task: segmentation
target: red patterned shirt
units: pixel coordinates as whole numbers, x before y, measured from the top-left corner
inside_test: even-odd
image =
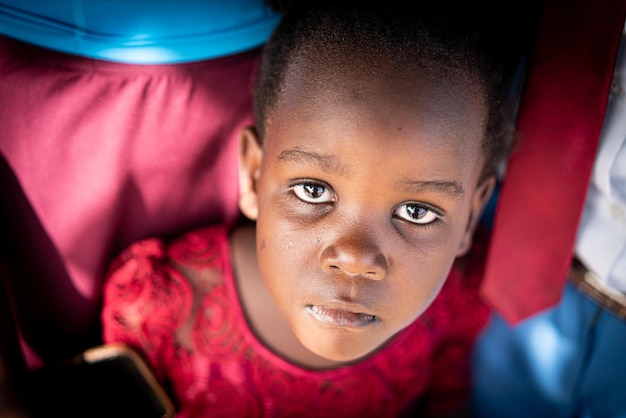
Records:
[[[397,417],[409,407],[419,406],[422,416],[432,416],[463,405],[468,395],[470,354],[474,339],[485,323],[488,312],[477,293],[482,271],[482,254],[473,253],[457,262],[441,292],[426,312],[382,349],[358,363],[329,370],[316,371],[296,366],[284,360],[265,347],[252,332],[245,318],[236,289],[230,257],[227,230],[221,226],[214,226],[189,233],[169,243],[156,238],[135,243],[113,262],[104,288],[103,329],[104,342],[124,342],[142,352],[158,378],[171,392],[178,406],[178,417]]]

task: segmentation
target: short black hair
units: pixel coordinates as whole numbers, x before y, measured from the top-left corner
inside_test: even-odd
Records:
[[[514,8],[507,2],[458,0],[403,1],[297,0],[293,1],[275,0],[267,3],[284,16],[265,46],[254,92],[255,125],[260,138],[264,139],[266,118],[278,100],[288,69],[294,58],[303,53],[335,50],[360,52],[353,55],[355,59],[364,59],[363,52],[386,55],[400,65],[414,65],[434,71],[457,70],[476,77],[485,87],[487,94],[488,118],[486,132],[482,146],[486,161],[481,178],[494,173],[500,164],[510,153],[515,140],[514,113],[515,107],[510,97],[520,59],[530,44],[535,8],[528,6],[521,11]],[[508,3],[504,9],[498,3]]]

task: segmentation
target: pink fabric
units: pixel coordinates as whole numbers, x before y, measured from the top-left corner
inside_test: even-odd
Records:
[[[411,403],[423,402],[423,417],[433,416],[454,410],[467,401],[470,355],[474,339],[485,323],[489,312],[477,293],[482,275],[483,244],[476,245],[470,255],[456,264],[441,292],[424,314],[373,356],[353,365],[325,371],[314,371],[298,367],[277,356],[260,343],[249,328],[240,305],[232,272],[226,228],[215,226],[190,232],[170,243],[156,239],[137,242],[115,260],[104,288],[103,329],[105,342],[123,342],[143,353],[162,384],[171,389],[178,407],[178,418],[215,417],[395,417]]]
[[[64,335],[80,335],[97,324],[104,268],[109,259],[134,240],[157,235],[172,234],[212,221],[231,223],[238,218],[237,148],[239,128],[251,122],[251,88],[260,50],[203,62],[171,65],[147,66],[111,63],[55,53],[0,37],[0,151],[14,172],[35,215],[20,225],[24,240],[35,246],[28,256],[31,263],[39,263],[45,276],[28,283],[17,283],[16,295],[26,307],[29,298],[41,306],[31,309],[24,307],[19,312],[25,339],[45,328],[53,337],[56,328]],[[45,234],[59,258],[45,256],[35,248]],[[34,349],[42,353],[48,349],[44,342]],[[29,236],[37,227],[41,236]],[[63,343],[49,341],[50,346]]]

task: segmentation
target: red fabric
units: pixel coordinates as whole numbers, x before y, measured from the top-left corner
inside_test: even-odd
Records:
[[[519,117],[518,126],[521,136],[521,146],[511,158],[503,184],[495,218],[482,294],[504,318],[513,323],[557,303],[562,292],[571,259],[577,227],[581,214],[602,125],[620,36],[626,13],[626,2],[622,0],[597,2],[590,0],[547,0],[539,28]]]
[[[194,63],[167,65],[133,65],[105,62],[52,52],[0,37],[0,152],[10,166],[25,197],[25,204],[18,208],[16,195],[4,196],[16,232],[10,239],[13,246],[23,244],[18,250],[23,258],[16,276],[16,295],[23,334],[38,356],[47,358],[56,350],[60,359],[89,346],[76,346],[74,339],[85,335],[98,324],[102,281],[107,261],[133,241],[150,236],[172,234],[211,222],[233,222],[238,216],[237,148],[240,127],[252,121],[251,89],[259,54],[259,49],[227,57]],[[74,343],[74,352],[61,349]]]
[[[124,342],[143,352],[157,376],[166,387],[170,387],[179,406],[178,417],[343,417],[393,417],[417,398],[424,397],[424,416],[434,416],[457,407],[467,400],[470,354],[473,340],[486,322],[488,311],[477,292],[484,258],[478,245],[464,266],[457,264],[437,298],[424,314],[383,349],[367,359],[354,365],[325,371],[312,371],[295,366],[278,357],[262,345],[248,328],[238,297],[231,268],[226,229],[219,226],[189,232],[169,245],[158,239],[141,241],[132,246],[113,262],[104,290],[103,329],[105,342]]]

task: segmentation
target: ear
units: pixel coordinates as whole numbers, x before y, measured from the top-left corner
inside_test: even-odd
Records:
[[[242,129],[240,136],[239,161],[239,186],[240,190],[239,203],[239,208],[244,215],[251,220],[256,220],[258,215],[258,201],[257,186],[260,175],[260,169],[263,153],[256,130],[252,127],[247,127]]]
[[[472,244],[473,236],[478,225],[479,219],[495,188],[496,180],[495,176],[490,176],[481,183],[476,189],[472,198],[471,209],[467,225],[456,255],[457,257],[465,255],[469,250]]]

